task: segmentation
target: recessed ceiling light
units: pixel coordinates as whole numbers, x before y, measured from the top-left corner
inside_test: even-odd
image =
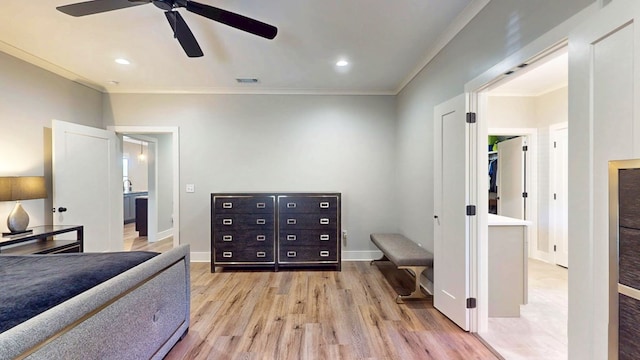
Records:
[[[347,66],[349,63],[348,61],[344,60],[340,60],[336,62],[336,66],[341,67]]]
[[[115,62],[119,64],[125,65],[129,65],[130,63],[131,62],[126,59],[122,58],[119,58],[115,59]]]

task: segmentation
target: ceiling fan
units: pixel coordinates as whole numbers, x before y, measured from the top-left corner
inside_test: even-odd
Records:
[[[152,3],[157,7],[165,11],[165,15],[174,33],[174,37],[178,40],[188,57],[202,57],[203,53],[193,34],[184,19],[176,9],[182,8],[207,18],[255,35],[269,39],[275,38],[277,31],[276,27],[242,15],[218,8],[189,0],[94,0],[56,7],[56,9],[66,14],[77,17],[99,13]]]

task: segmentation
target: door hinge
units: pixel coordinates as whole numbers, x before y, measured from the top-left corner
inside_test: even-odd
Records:
[[[557,251],[557,247],[558,246],[554,245],[553,250],[555,253]]]
[[[528,198],[528,193],[527,192],[523,192],[522,195],[523,198]]]
[[[526,145],[522,147],[522,151],[524,152],[528,151],[528,146]]]
[[[556,147],[557,149],[557,143],[555,140],[553,144],[555,149]]]
[[[467,114],[466,112],[466,122],[471,124],[472,123],[476,123],[476,113],[472,112],[468,112]]]
[[[468,309],[472,309],[476,308],[476,298],[467,298],[466,301],[466,308]]]
[[[475,216],[476,214],[476,206],[474,205],[467,205],[466,208],[466,215],[469,216]]]
[[[557,200],[557,195],[555,192],[553,195],[553,199],[556,200]]]

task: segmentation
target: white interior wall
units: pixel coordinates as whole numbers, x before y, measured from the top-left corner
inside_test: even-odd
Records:
[[[396,104],[394,96],[235,95],[166,95],[112,94],[105,96],[104,115],[105,125],[176,126],[180,127],[180,191],[185,191],[185,184],[195,184],[195,193],[182,192],[180,205],[181,223],[181,242],[190,244],[195,256],[205,260],[210,250],[210,193],[215,192],[300,191],[311,192],[337,191],[343,193],[342,212],[343,229],[348,230],[348,240],[343,244],[344,258],[372,258],[378,254],[369,240],[369,233],[396,231],[396,216],[393,186],[393,173],[395,154],[395,116]]]
[[[132,184],[132,191],[148,191],[148,166],[147,160],[149,151],[146,142],[142,146],[143,154],[146,156],[144,160],[139,160],[138,156],[141,152],[141,148],[140,144],[132,143],[133,142],[123,141],[123,157],[128,158],[129,168],[128,166],[129,173],[128,177]]]
[[[23,201],[23,205],[30,217],[29,227],[53,223],[52,211],[51,152],[51,120],[56,119],[96,127],[102,127],[102,94],[92,89],[78,84],[0,52],[0,130],[0,153],[2,157],[0,164],[0,176],[45,176],[48,188],[48,199]],[[13,208],[14,202],[0,202],[0,230],[7,231],[5,219]]]

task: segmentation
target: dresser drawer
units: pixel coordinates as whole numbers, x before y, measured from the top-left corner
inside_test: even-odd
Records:
[[[327,214],[281,214],[279,220],[279,230],[305,229],[310,229],[333,230],[337,229],[337,214],[333,213],[329,213]]]
[[[214,196],[213,201],[214,213],[219,214],[251,213],[267,214],[274,212],[275,204],[275,196]]]
[[[314,262],[318,263],[325,262],[338,262],[337,247],[335,243],[329,247],[307,246],[290,246],[281,243],[279,246],[279,252],[278,263],[295,263]]]
[[[326,247],[335,245],[338,240],[338,235],[337,230],[335,228],[326,230],[318,229],[300,229],[280,230],[279,235],[279,243],[288,246],[317,246]]]
[[[338,198],[335,196],[278,196],[278,209],[280,214],[295,213],[318,213],[322,214],[327,213],[337,213],[338,209]]]
[[[226,243],[243,244],[245,245],[254,243],[269,244],[274,245],[274,232],[272,227],[271,229],[257,230],[214,230],[213,238],[216,246]]]
[[[230,264],[235,263],[275,263],[273,247],[251,247],[229,246],[216,246],[214,256],[216,264],[222,264],[226,263]]]
[[[258,230],[262,231],[273,230],[274,226],[274,219],[273,214],[216,214],[212,220],[217,231],[240,230]]]

